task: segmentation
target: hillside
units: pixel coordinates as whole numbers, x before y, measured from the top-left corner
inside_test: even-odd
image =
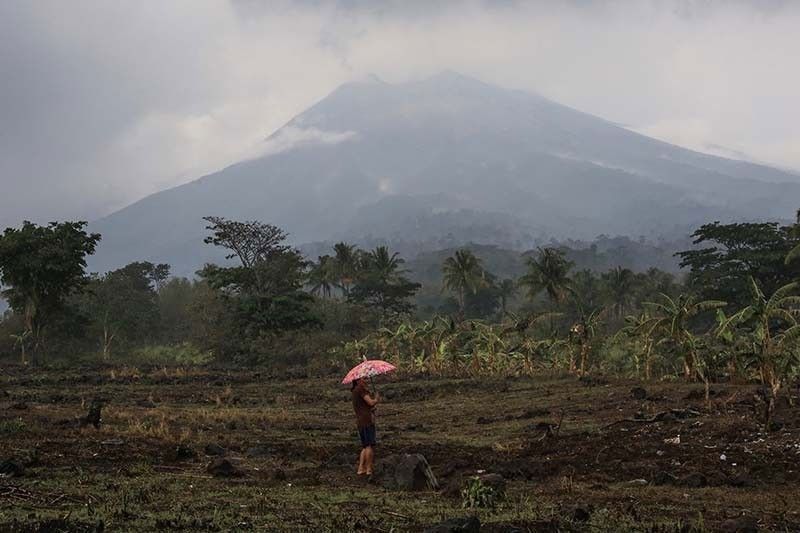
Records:
[[[262,155],[183,185],[148,197],[91,225],[105,237],[90,267],[98,271],[141,259],[172,263],[179,274],[190,274],[205,261],[222,259],[218,253],[202,243],[205,215],[259,220],[285,227],[296,244],[343,239],[359,242],[388,241],[408,250],[435,250],[472,242],[523,250],[550,238],[590,239],[600,234],[675,238],[708,220],[777,219],[794,212],[800,193],[798,176],[768,167],[697,153],[637,134],[604,120],[566,107],[536,95],[492,86],[448,71],[423,81],[392,85],[377,80],[343,85],[266,139]]]

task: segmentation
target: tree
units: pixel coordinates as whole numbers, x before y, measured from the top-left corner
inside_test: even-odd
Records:
[[[785,264],[788,265],[798,259],[800,259],[800,242],[786,255]],[[794,227],[792,230],[792,235],[800,240],[800,209],[797,210],[796,217],[796,222]]]
[[[588,369],[588,358],[593,346],[593,342],[598,332],[602,325],[606,309],[603,308],[587,313],[581,309],[580,319],[571,327],[570,332],[573,339],[577,342],[579,349],[579,361],[578,374],[583,377]],[[575,358],[571,355],[570,364],[570,371],[575,372]]]
[[[485,281],[484,270],[479,259],[468,249],[456,250],[454,255],[445,259],[442,269],[443,277],[443,288],[455,293],[459,307],[459,314],[463,319],[465,311],[467,293],[475,293]]]
[[[800,235],[795,234],[794,228],[780,226],[776,223],[746,223],[724,224],[716,223],[701,226],[693,235],[695,245],[708,244],[705,248],[684,251],[677,254],[681,259],[680,266],[691,269],[687,281],[690,288],[702,298],[724,300],[737,307],[746,305],[750,299],[749,277],[753,277],[768,295],[780,287],[800,277],[800,262],[786,263],[787,257],[791,258],[790,251],[800,243]]]
[[[212,235],[206,238],[205,242],[221,246],[230,251],[228,258],[239,258],[239,266],[223,267],[208,264],[198,273],[212,289],[220,292],[237,330],[227,334],[238,335],[240,351],[247,350],[246,345],[265,335],[279,334],[286,331],[320,324],[309,308],[313,298],[301,290],[306,280],[305,272],[307,265],[300,252],[285,244],[287,235],[279,228],[258,222],[236,222],[217,217],[206,217]]]
[[[330,298],[336,281],[335,263],[335,259],[328,255],[318,256],[318,261],[311,265],[308,275],[308,282],[311,294],[325,298]]]
[[[654,331],[661,323],[659,319],[651,317],[647,310],[637,315],[630,315],[625,317],[625,325],[619,330],[615,336],[625,335],[632,339],[637,343],[641,343],[641,352],[634,350],[635,367],[638,375],[640,368],[640,361],[644,363],[644,375],[646,380],[650,380],[652,375],[652,353],[654,345]]]
[[[726,302],[714,300],[695,301],[692,296],[681,295],[676,298],[672,298],[665,294],[661,294],[661,302],[645,302],[645,305],[651,308],[656,312],[652,326],[652,332],[660,332],[662,340],[666,340],[672,342],[683,358],[684,368],[684,378],[689,379],[694,375],[695,369],[696,349],[693,335],[690,329],[690,321],[695,317],[704,312],[722,308],[726,306]]]
[[[94,276],[88,288],[84,306],[88,316],[98,329],[103,358],[107,360],[111,357],[112,345],[117,344],[129,347],[135,343],[151,341],[155,339],[160,321],[157,300],[156,285],[159,281],[153,277],[153,265],[149,263],[136,262],[101,276]],[[168,273],[169,266],[165,265]]]
[[[635,287],[636,277],[634,273],[629,269],[618,266],[603,275],[603,280],[608,293],[612,311],[614,316],[622,318],[630,305]]]
[[[387,247],[380,246],[369,252],[361,254],[359,263],[355,276],[355,283],[349,293],[349,300],[355,303],[378,308],[384,313],[408,314],[414,309],[414,305],[409,300],[422,285],[410,281],[403,275],[407,272],[401,268],[404,261],[397,253],[390,253]]]
[[[768,299],[753,277],[749,278],[751,293],[751,301],[748,305],[730,317],[720,328],[720,332],[727,332],[731,328],[746,327],[759,365],[762,383],[769,386],[770,396],[767,403],[766,422],[768,429],[776,398],[791,368],[800,365],[800,355],[796,347],[800,339],[800,326],[796,318],[800,308],[800,296],[795,295],[800,287],[800,282],[793,282],[780,287]]]
[[[346,297],[348,296],[354,280],[358,266],[360,253],[355,245],[340,242],[334,245],[334,261],[332,266],[335,278],[338,280],[338,285]]]
[[[570,287],[570,279],[567,275],[574,264],[566,259],[564,252],[555,248],[538,248],[538,258],[529,257],[527,261],[528,272],[521,277],[519,283],[527,288],[531,299],[535,298],[540,292],[545,291],[549,299],[555,304],[561,304],[565,299]]]
[[[508,301],[516,294],[517,286],[515,282],[511,279],[503,279],[500,283],[496,285],[502,314],[506,316],[508,305]]]
[[[86,222],[53,222],[44,227],[25,221],[21,228],[7,228],[0,238],[0,285],[7,287],[2,293],[14,311],[24,317],[24,327],[30,338],[30,352],[33,357],[37,356],[43,344],[45,330],[53,316],[62,309],[66,300],[70,295],[82,291],[87,283],[86,269],[86,256],[93,254],[101,235],[87,233],[84,229]]]

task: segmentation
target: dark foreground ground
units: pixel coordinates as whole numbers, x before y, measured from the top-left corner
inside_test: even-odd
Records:
[[[257,372],[171,369],[33,370],[6,367],[0,385],[0,477],[0,531],[151,531],[158,530],[377,531],[420,531],[447,518],[477,514],[486,531],[800,531],[800,409],[782,402],[777,415],[779,430],[765,435],[753,415],[761,407],[754,386],[718,385],[708,412],[695,384],[646,384],[646,398],[631,393],[638,383],[597,379],[581,382],[572,377],[474,380],[401,377],[380,384],[388,401],[379,410],[379,458],[398,453],[421,453],[426,457],[442,488],[415,492],[389,490],[354,475],[357,445],[348,390],[332,379],[275,380]],[[507,497],[494,509],[463,510],[460,489],[464,480],[479,470],[502,475],[507,483]],[[106,401],[99,429],[78,423],[96,397]],[[237,469],[230,478],[214,476],[206,468],[221,453]]]

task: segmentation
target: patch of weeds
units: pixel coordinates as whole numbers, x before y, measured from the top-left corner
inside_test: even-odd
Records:
[[[465,487],[461,492],[463,508],[485,508],[494,509],[502,498],[504,494],[490,486],[486,485],[479,477],[471,477],[467,482]]]
[[[25,422],[20,418],[15,419],[5,420],[0,421],[0,434],[7,435],[13,435],[25,431],[27,426]]]

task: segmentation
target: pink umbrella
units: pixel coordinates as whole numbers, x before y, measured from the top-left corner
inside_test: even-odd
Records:
[[[348,384],[358,379],[371,377],[395,371],[396,367],[390,363],[380,360],[365,360],[350,370],[342,381],[342,384]]]

